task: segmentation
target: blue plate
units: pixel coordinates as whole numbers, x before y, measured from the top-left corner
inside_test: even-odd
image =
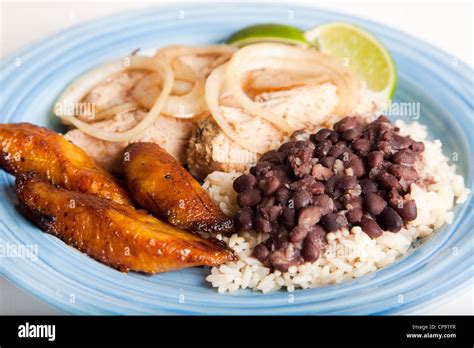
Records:
[[[203,280],[209,269],[195,268],[150,277],[134,273],[124,274],[103,265],[37,229],[16,211],[12,177],[3,172],[0,176],[1,201],[0,206],[0,241],[6,246],[17,245],[38,246],[37,258],[1,257],[1,272],[9,280],[55,307],[67,313],[84,314],[375,314],[400,313],[441,299],[472,282],[472,267],[474,219],[472,213],[473,199],[456,208],[454,223],[442,228],[427,241],[416,247],[403,259],[374,273],[346,283],[314,289],[265,294],[242,291],[235,294],[219,294]],[[392,53],[398,69],[398,86],[395,101],[421,102],[421,123],[428,124],[430,135],[443,141],[445,154],[457,153],[459,170],[472,190],[473,178],[473,110],[472,69],[452,57],[417,39],[378,24],[357,18],[312,8],[277,5],[186,5],[180,4],[131,12],[91,22],[66,30],[28,47],[2,60],[0,71],[1,94],[0,122],[5,123],[25,121],[58,129],[58,123],[51,115],[51,107],[62,90],[82,73],[99,64],[127,54],[136,48],[152,49],[169,44],[206,44],[219,42],[235,30],[254,23],[275,22],[293,24],[305,29],[329,21],[348,21],[362,26],[379,38]]]

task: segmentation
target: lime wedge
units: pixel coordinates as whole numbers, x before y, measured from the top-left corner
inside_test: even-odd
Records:
[[[387,49],[373,35],[362,29],[354,25],[340,22],[332,22],[326,24],[320,25],[305,32],[305,37],[308,42],[318,47],[321,52],[337,57],[363,80],[366,81],[368,89],[372,92],[386,99],[391,99],[395,91],[396,81],[396,69],[392,58]]]
[[[226,41],[226,43],[241,47],[250,44],[262,42],[274,42],[298,45],[309,45],[304,36],[304,34],[300,29],[288,25],[274,24],[261,24],[249,26],[238,31],[231,35]]]

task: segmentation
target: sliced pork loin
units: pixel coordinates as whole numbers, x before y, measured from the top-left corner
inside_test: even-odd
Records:
[[[186,149],[195,124],[191,121],[160,115],[153,124],[143,133],[127,142],[110,142],[95,138],[86,134],[78,129],[71,130],[65,134],[65,138],[81,148],[89,155],[109,170],[115,172],[120,172],[120,165],[122,158],[122,153],[128,144],[138,142],[150,142],[158,144],[163,148],[182,164],[186,163]],[[94,123],[94,126],[111,132],[122,132],[132,128],[146,115],[147,111],[138,109],[119,113],[109,120]]]

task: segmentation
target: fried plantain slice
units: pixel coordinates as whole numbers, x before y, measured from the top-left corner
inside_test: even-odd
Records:
[[[69,190],[87,193],[112,200],[122,204],[132,204],[132,200],[116,179],[97,163],[93,160],[81,149],[68,141],[61,135],[45,128],[26,123],[0,124],[0,167],[14,175],[32,171],[51,182]]]
[[[195,179],[170,155],[159,146],[152,143],[132,143],[124,150],[123,169],[126,182],[129,189],[136,201],[157,217],[165,219],[172,224],[180,228],[194,232],[201,231],[212,233],[230,234],[233,230],[233,222],[216,206],[207,193]]]
[[[57,236],[65,242],[103,263],[123,271],[133,270],[151,274],[202,265],[215,266],[234,259],[234,255],[222,242],[204,239],[160,221],[143,211],[139,211],[128,205],[119,204],[107,199],[62,189],[49,184],[33,172],[20,174],[16,180],[16,189],[20,205],[27,217],[47,233]]]

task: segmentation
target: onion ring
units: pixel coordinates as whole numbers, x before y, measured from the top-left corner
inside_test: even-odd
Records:
[[[110,133],[97,128],[90,124],[80,120],[73,115],[66,113],[55,113],[58,117],[72,124],[85,133],[102,140],[115,142],[120,141],[127,141],[146,130],[159,116],[166,101],[171,92],[174,81],[174,77],[173,72],[169,66],[151,57],[132,55],[125,60],[121,59],[94,69],[80,78],[70,85],[59,99],[57,103],[76,103],[83,99],[89,90],[100,81],[114,74],[127,69],[140,69],[154,71],[161,74],[163,83],[160,94],[146,116],[133,128],[121,133]],[[130,63],[125,66],[124,62]]]
[[[247,111],[254,115],[260,116],[273,124],[282,131],[288,134],[294,131],[283,117],[272,112],[250,99],[243,89],[242,75],[254,70],[268,68],[312,74],[316,76],[319,83],[330,82],[336,85],[339,98],[339,104],[328,117],[351,114],[360,99],[360,82],[346,69],[334,59],[312,49],[273,43],[261,43],[243,47],[230,59],[226,74],[226,80],[229,91],[239,104]]]

